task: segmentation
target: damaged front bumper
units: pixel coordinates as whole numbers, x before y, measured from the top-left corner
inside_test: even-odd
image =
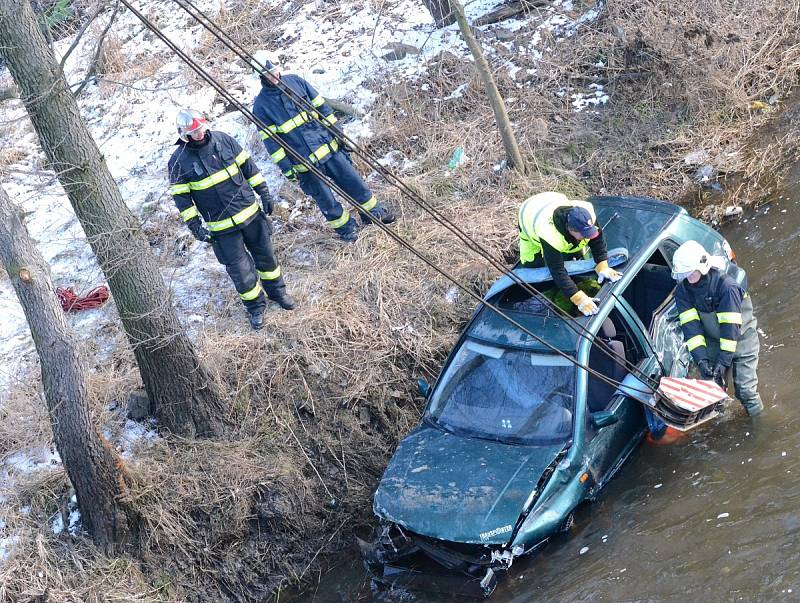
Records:
[[[429,592],[476,597],[489,597],[496,588],[498,576],[510,568],[515,557],[527,552],[520,547],[513,551],[503,547],[474,544],[448,543],[413,533],[393,523],[383,525],[376,539],[371,543],[362,540],[358,541],[364,561],[374,580],[379,586],[390,589],[420,590]]]

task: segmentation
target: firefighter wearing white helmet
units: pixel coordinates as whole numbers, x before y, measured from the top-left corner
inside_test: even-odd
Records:
[[[700,243],[692,240],[682,243],[673,256],[672,276],[678,281],[675,294],[681,328],[688,348],[704,379],[713,379],[723,388],[727,387],[727,373],[732,368],[735,393],[749,415],[754,416],[763,411],[763,404],[757,389],[757,371],[759,348],[757,325],[750,296],[732,277],[725,273],[726,259],[708,253]]]
[[[175,118],[179,139],[168,163],[170,192],[184,222],[198,241],[210,243],[219,262],[224,265],[249,316],[251,326],[255,329],[263,328],[263,315],[268,299],[275,301],[284,309],[291,310],[295,304],[288,294],[271,242],[272,229],[269,217],[274,203],[264,178],[250,156],[235,139],[223,132],[209,129],[205,117],[195,109],[181,109]],[[261,204],[255,197],[254,192],[261,198]]]
[[[607,247],[601,230],[596,224],[596,216],[592,205],[589,201],[569,200],[564,194],[553,191],[540,193],[529,198],[519,207],[518,215],[520,262],[525,267],[548,266],[555,286],[566,295],[586,317],[599,312],[596,301],[579,289],[567,272],[564,263],[566,259],[582,258],[587,250],[591,250],[600,284],[605,280],[616,282],[622,275],[608,265]]]

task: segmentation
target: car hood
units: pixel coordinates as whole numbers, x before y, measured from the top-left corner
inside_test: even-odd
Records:
[[[448,541],[468,543],[501,544],[507,542],[520,515],[536,487],[543,472],[563,448],[563,444],[540,446],[513,445],[451,434],[424,424],[402,441],[385,471],[374,498],[374,511],[378,516],[401,525],[418,534]]]

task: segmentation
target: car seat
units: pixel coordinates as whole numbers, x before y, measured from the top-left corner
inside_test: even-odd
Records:
[[[626,357],[623,342],[614,339],[617,335],[616,328],[611,319],[607,318],[602,325],[597,335],[597,339],[606,345],[596,343],[592,346],[589,357],[589,368],[615,381],[620,382],[628,372],[625,367]],[[588,379],[587,402],[590,413],[606,409],[617,386],[607,383],[595,375],[590,374]],[[611,357],[612,352],[617,359]]]

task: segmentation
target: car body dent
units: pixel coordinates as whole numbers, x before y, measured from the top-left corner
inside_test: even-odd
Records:
[[[402,441],[382,479],[374,499],[374,509],[377,515],[395,522],[416,533],[447,541],[481,544],[502,544],[507,542],[531,492],[535,490],[543,472],[562,450],[563,443],[538,446],[526,446],[460,436],[424,423]]]

